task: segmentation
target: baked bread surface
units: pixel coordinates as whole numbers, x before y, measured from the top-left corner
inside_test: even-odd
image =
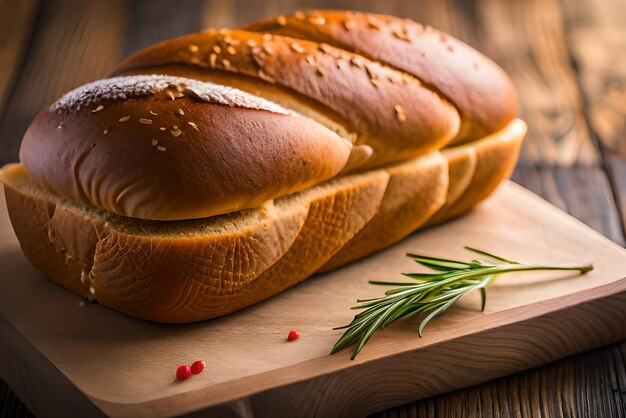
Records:
[[[28,129],[20,153],[21,163],[0,169],[11,220],[25,254],[34,265],[60,286],[126,314],[160,322],[191,322],[220,316],[273,296],[318,272],[331,270],[392,245],[414,231],[463,214],[489,195],[513,171],[526,129],[525,123],[515,118],[517,97],[509,79],[497,65],[460,41],[406,19],[357,12],[316,11],[258,21],[242,30],[210,30],[166,41],[133,54],[113,72],[112,77],[77,88],[42,111]]]

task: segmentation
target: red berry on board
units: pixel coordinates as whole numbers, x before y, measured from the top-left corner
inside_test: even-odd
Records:
[[[288,335],[287,340],[291,342],[292,341],[294,341],[298,339],[300,335],[298,331],[296,330],[291,330]]]
[[[176,373],[176,377],[179,381],[183,381],[189,378],[191,374],[191,367],[188,365],[182,365],[177,368]]]
[[[196,360],[191,366],[191,373],[194,374],[200,374],[205,368],[205,362],[202,360]]]

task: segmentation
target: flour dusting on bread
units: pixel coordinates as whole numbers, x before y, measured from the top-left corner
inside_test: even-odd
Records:
[[[76,112],[81,109],[93,106],[103,100],[124,100],[130,98],[147,96],[171,89],[179,94],[175,97],[188,95],[198,100],[220,105],[270,111],[276,113],[294,115],[296,114],[277,104],[234,88],[186,78],[163,75],[134,75],[109,78],[89,83],[71,91],[63,96],[50,107],[50,111],[63,112]]]

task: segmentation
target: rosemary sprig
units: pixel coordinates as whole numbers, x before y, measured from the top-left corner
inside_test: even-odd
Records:
[[[426,314],[419,325],[418,334],[421,338],[425,326],[433,319],[444,312],[464,295],[474,289],[479,289],[481,296],[481,311],[485,309],[486,297],[485,288],[500,274],[509,272],[539,270],[575,270],[583,274],[593,269],[592,264],[580,265],[546,265],[524,264],[501,257],[485,251],[469,247],[464,247],[468,250],[490,259],[491,261],[472,260],[468,262],[408,253],[417,263],[436,271],[436,273],[402,273],[415,282],[400,282],[370,281],[371,285],[398,286],[385,292],[385,296],[372,299],[359,299],[353,309],[365,309],[356,315],[350,324],[333,329],[347,329],[331,350],[331,355],[352,344],[356,344],[351,360],[355,358],[376,331],[401,318],[407,318],[419,314]]]

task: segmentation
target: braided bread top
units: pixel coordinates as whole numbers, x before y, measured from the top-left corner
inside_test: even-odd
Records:
[[[513,89],[506,90],[508,79],[494,63],[456,40],[452,44],[485,73],[479,77],[463,75],[457,60],[439,57],[441,47],[431,46],[434,56],[423,62],[413,57],[415,51],[404,52],[412,71],[380,53],[376,55],[357,42],[350,43],[336,34],[339,21],[347,33],[362,33],[354,39],[365,39],[366,32],[338,15],[366,19],[368,15],[326,12],[278,18],[250,26],[266,33],[238,30],[211,30],[169,40],[135,53],[118,67],[111,78],[76,89],[39,114],[26,133],[19,156],[28,172],[38,183],[60,195],[122,215],[147,219],[167,220],[205,217],[258,206],[264,201],[304,189],[346,172],[368,169],[441,149],[452,141],[469,141],[507,122],[515,101]],[[490,107],[496,100],[482,95],[500,97],[500,104],[514,103],[499,115]],[[320,22],[336,22],[315,34],[308,29],[324,27]],[[428,69],[444,75],[427,78]],[[372,34],[372,44],[383,44]],[[271,34],[289,30],[288,36]]]

